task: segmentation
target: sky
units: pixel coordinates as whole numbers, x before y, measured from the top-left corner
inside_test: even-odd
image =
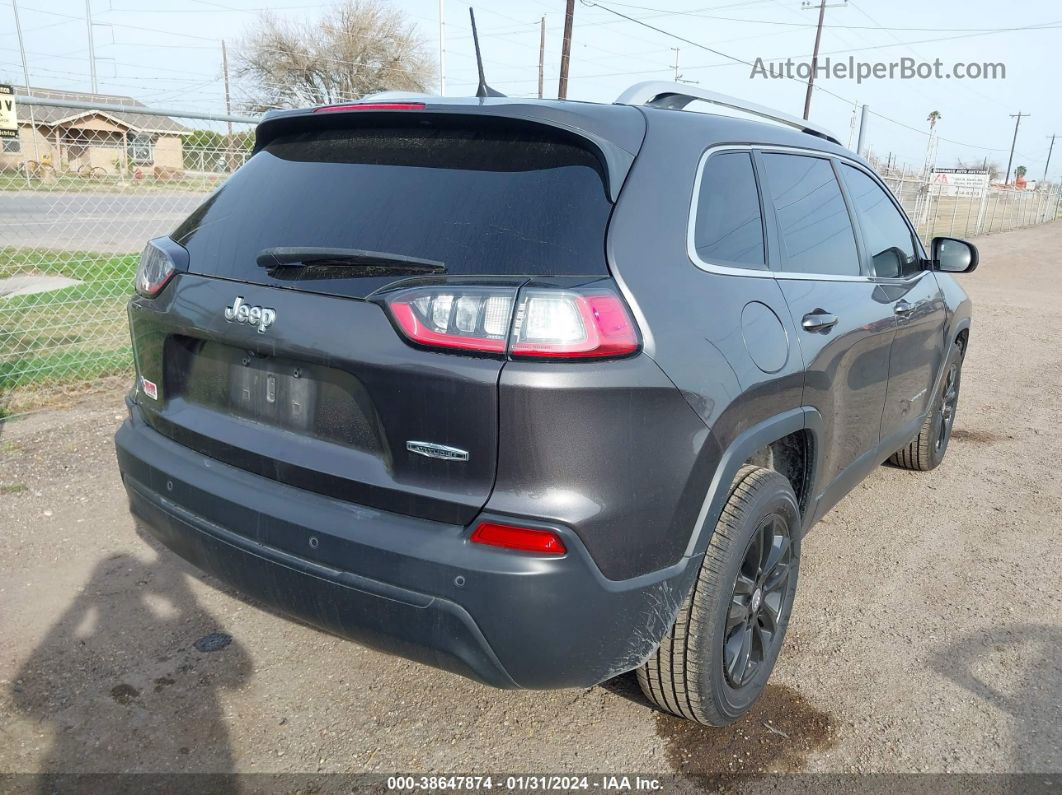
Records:
[[[810,119],[832,130],[846,144],[856,103],[870,106],[866,140],[873,153],[918,168],[925,162],[930,111],[939,111],[937,166],[993,161],[1005,169],[1018,111],[1032,115],[1021,120],[1014,165],[1026,165],[1031,180],[1043,177],[1051,133],[1062,135],[1062,58],[1062,8],[1053,0],[847,0],[828,0],[819,56],[870,63],[940,59],[946,72],[956,63],[1002,63],[1005,79],[984,79],[817,79]],[[628,85],[645,80],[673,80],[676,55],[681,78],[700,86],[801,116],[806,85],[798,80],[754,78],[750,63],[810,60],[818,9],[803,9],[801,0],[577,0],[575,10],[568,98],[611,103]],[[265,8],[282,17],[312,21],[330,6],[305,0],[90,0],[99,92],[129,95],[155,107],[224,111],[220,40],[226,40],[231,52]],[[540,18],[546,19],[545,95],[556,97],[565,0],[474,0],[489,84],[510,96],[535,96],[537,87]],[[16,0],[23,30],[31,81],[35,86],[90,91],[86,0]],[[461,96],[475,92],[476,72],[466,4],[444,0],[446,95]],[[439,56],[440,0],[392,0],[419,32],[428,53]],[[0,0],[0,82],[24,83],[11,0]],[[1062,178],[1062,140],[1053,155],[1048,178]],[[246,96],[237,79],[232,88],[234,107]]]

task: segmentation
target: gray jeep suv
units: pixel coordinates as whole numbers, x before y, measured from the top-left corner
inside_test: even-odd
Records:
[[[500,98],[378,100],[269,114],[258,127],[253,157],[171,234],[146,247],[128,311],[138,377],[115,446],[132,511],[147,531],[183,558],[249,596],[332,633],[502,688],[586,687],[634,669],[648,698],[665,710],[711,725],[729,724],[750,708],[772,671],[793,607],[803,534],[885,459],[907,469],[932,470],[948,448],[970,323],[970,301],[947,273],[974,269],[978,253],[968,243],[938,237],[927,254],[900,206],[865,162],[813,124],[687,86],[653,83],[634,86],[613,105]],[[763,122],[684,110],[694,100],[740,108]]]

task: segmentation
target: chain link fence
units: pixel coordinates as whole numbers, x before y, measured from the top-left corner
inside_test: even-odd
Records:
[[[254,126],[200,113],[194,119],[138,107],[75,107],[52,97],[47,105],[30,104],[34,98],[19,97],[19,136],[1,139],[0,162],[0,416],[22,412],[92,387],[129,378],[131,353],[125,310],[140,252],[148,239],[169,233],[250,156]]]
[[[253,141],[252,126],[229,117],[194,114],[196,118],[141,107],[68,107],[50,99],[48,105],[23,104],[18,138],[4,140],[0,158],[0,415],[22,412],[53,401],[58,396],[81,393],[91,387],[128,378],[132,365],[125,311],[140,251],[147,239],[168,233],[248,158]],[[924,174],[884,173],[884,178],[912,218],[924,240],[939,235],[967,237],[1047,222],[1059,215],[1059,190],[1021,191],[993,188],[974,196],[934,195]]]
[[[1033,190],[1019,190],[1009,187],[992,186],[982,190],[960,191],[960,195],[949,195],[930,182],[925,174],[894,170],[881,173],[882,178],[903,206],[923,241],[927,242],[937,236],[966,238],[1040,224],[1056,219],[1062,210],[1062,186],[1051,186]]]

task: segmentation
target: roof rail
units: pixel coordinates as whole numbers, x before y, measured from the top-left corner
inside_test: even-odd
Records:
[[[759,116],[825,139],[841,146],[839,139],[827,129],[811,122],[776,110],[727,95],[689,85],[663,81],[647,81],[632,85],[617,98],[616,104],[643,105],[659,108],[682,109],[692,102],[701,101]]]

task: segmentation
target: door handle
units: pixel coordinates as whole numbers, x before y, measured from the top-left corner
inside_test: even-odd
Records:
[[[894,305],[894,313],[899,316],[904,316],[910,313],[914,307],[907,301],[902,299]]]
[[[804,315],[801,325],[804,330],[811,332],[825,331],[830,329],[838,323],[838,318],[835,314],[828,313],[823,310],[818,309],[813,312]]]

